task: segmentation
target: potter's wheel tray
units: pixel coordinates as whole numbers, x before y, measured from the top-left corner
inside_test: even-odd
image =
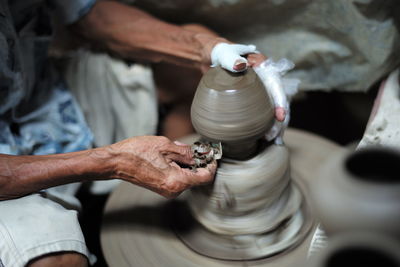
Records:
[[[313,231],[307,231],[301,241],[285,251],[263,259],[243,261],[235,260],[220,260],[201,255],[188,247],[176,234],[177,228],[181,236],[183,232],[190,236],[191,227],[195,227],[195,221],[192,223],[187,209],[185,200],[185,194],[173,201],[164,198],[152,192],[130,184],[122,183],[111,195],[106,205],[101,236],[102,249],[107,262],[111,267],[138,266],[142,267],[153,266],[258,266],[277,267],[294,266],[301,261],[305,260]],[[291,175],[303,195],[308,197],[308,186],[315,174],[317,168],[329,155],[333,151],[340,147],[320,137],[301,131],[289,129],[285,135],[285,142],[290,151],[291,163]],[[219,240],[216,238],[214,245],[218,247]],[[194,142],[195,138],[186,142]],[[214,248],[210,245],[209,251]]]

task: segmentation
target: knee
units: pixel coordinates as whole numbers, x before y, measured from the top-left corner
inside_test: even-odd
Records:
[[[77,267],[87,267],[88,263],[87,258],[83,255],[78,253],[72,252],[62,252],[60,253],[48,254],[35,259],[34,259],[27,264],[27,267],[68,267],[72,266]]]

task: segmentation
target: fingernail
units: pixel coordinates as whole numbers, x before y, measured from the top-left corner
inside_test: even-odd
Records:
[[[175,144],[179,146],[186,146],[188,145],[178,141],[174,141],[174,145]]]
[[[234,65],[233,69],[237,71],[245,70],[247,66],[247,63],[245,62],[238,62]]]

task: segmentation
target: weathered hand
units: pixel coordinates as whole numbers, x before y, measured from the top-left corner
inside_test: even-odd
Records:
[[[173,198],[179,195],[183,191],[193,186],[205,184],[213,180],[216,168],[216,163],[210,164],[205,168],[198,168],[197,172],[193,172],[187,168],[181,168],[178,164],[190,165],[194,163],[190,146],[172,142],[168,138],[159,136],[143,136],[128,139],[106,147],[115,156],[116,174],[117,178],[133,183],[151,190],[167,198]]]

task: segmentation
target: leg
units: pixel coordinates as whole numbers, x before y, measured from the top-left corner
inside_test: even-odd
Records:
[[[85,259],[89,258],[90,254],[85,244],[85,241],[78,222],[76,210],[66,208],[48,197],[44,192],[43,194],[34,194],[12,200],[0,201],[0,259],[4,266],[11,267],[35,266],[86,266]],[[58,195],[56,199],[60,199],[61,195]],[[67,263],[77,263],[76,265]],[[52,264],[57,261],[57,264]]]
[[[81,254],[77,253],[66,252],[64,253],[50,254],[42,256],[36,259],[34,259],[29,263],[28,263],[27,267],[68,267],[72,266],[77,267],[87,267],[88,265],[88,261],[86,257]]]

